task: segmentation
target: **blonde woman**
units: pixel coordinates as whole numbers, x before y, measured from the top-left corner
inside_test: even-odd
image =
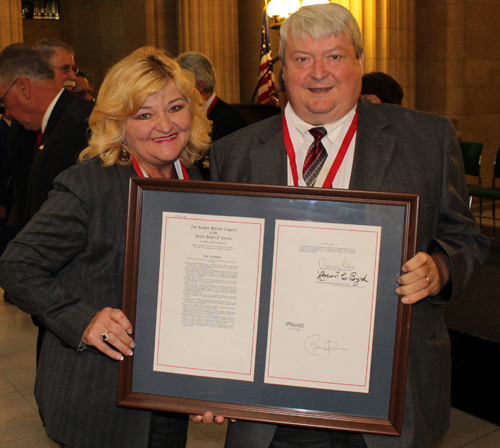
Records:
[[[191,74],[179,68],[176,62],[157,49],[145,47],[137,50],[110,69],[102,85],[94,111],[89,121],[92,135],[88,148],[82,152],[79,164],[61,174],[55,181],[55,188],[40,211],[9,246],[0,262],[0,283],[20,309],[37,317],[48,330],[43,342],[35,387],[35,395],[48,436],[66,447],[112,448],[185,447],[188,420],[183,416],[116,407],[118,363],[126,357],[133,355],[134,343],[130,336],[133,327],[120,309],[122,291],[128,183],[130,177],[145,176],[162,178],[199,179],[199,174],[190,166],[208,149],[210,125],[200,107],[202,101]]]

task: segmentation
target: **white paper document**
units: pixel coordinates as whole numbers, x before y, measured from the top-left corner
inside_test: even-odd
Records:
[[[276,225],[265,377],[266,383],[294,386],[367,393],[369,389],[381,234],[381,227],[277,220]]]
[[[174,213],[164,212],[163,217],[154,363],[153,369],[157,371],[250,381],[254,380],[254,373],[264,234],[264,219]]]

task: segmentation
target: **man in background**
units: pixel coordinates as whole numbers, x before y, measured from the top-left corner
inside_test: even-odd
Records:
[[[248,125],[247,121],[239,110],[220,99],[214,91],[216,80],[215,72],[212,63],[206,56],[201,53],[195,52],[187,52],[180,55],[176,60],[182,68],[190,71],[195,75],[196,88],[200,93],[205,102],[204,107],[207,112],[207,116],[213,123],[212,125],[211,138],[213,142]],[[204,179],[209,181],[209,153],[208,151],[202,160],[197,165]]]
[[[38,52],[23,44],[11,44],[0,53],[0,94],[4,95],[3,99],[5,111],[14,117],[9,134],[9,150],[14,190],[15,226],[18,233],[46,200],[54,179],[59,173],[76,163],[79,154],[88,144],[88,121],[93,105],[62,88],[60,82],[56,80],[52,65]]]
[[[0,52],[0,104],[8,115],[13,117],[8,140],[10,164],[14,196],[14,203],[11,221],[18,233],[44,203],[53,187],[53,181],[58,174],[76,163],[80,152],[88,145],[88,120],[93,108],[93,103],[80,98],[61,86],[61,81],[56,79],[55,72],[51,63],[37,51],[23,44],[11,44]],[[37,360],[43,337],[44,328],[34,321],[35,325],[39,326],[39,334],[37,344]]]
[[[78,71],[76,78],[76,84],[73,93],[77,95],[86,100],[90,101],[95,102],[93,95],[93,90],[91,89],[87,75],[83,71]]]
[[[71,91],[74,89],[76,82],[76,76],[79,70],[75,64],[74,57],[75,52],[70,45],[57,39],[45,39],[38,41],[33,48],[37,51],[49,61],[54,69],[57,83],[61,86]]]
[[[371,72],[362,76],[362,85],[361,96],[373,103],[384,103],[401,105],[404,93],[402,88],[398,82],[388,74],[381,72]]]

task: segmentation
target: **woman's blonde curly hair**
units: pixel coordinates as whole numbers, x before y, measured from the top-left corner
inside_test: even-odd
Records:
[[[89,126],[92,133],[88,147],[80,154],[79,161],[99,156],[103,161],[104,166],[110,166],[114,164],[126,165],[131,163],[130,157],[123,157],[123,150],[130,152],[130,149],[124,143],[126,121],[141,108],[147,97],[162,90],[168,82],[172,81],[187,101],[192,115],[191,135],[188,143],[181,153],[180,158],[187,169],[208,150],[210,143],[209,133],[211,129],[211,124],[201,106],[203,101],[195,86],[195,80],[191,72],[181,69],[178,64],[161,50],[153,47],[146,46],[138,49],[112,67],[108,72],[103,82],[93,111],[89,119]]]

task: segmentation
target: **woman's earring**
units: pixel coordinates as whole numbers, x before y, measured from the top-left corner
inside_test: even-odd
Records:
[[[124,162],[126,162],[130,160],[130,154],[125,148],[125,147],[127,144],[127,142],[125,138],[122,142],[122,147],[120,156],[120,160]]]

